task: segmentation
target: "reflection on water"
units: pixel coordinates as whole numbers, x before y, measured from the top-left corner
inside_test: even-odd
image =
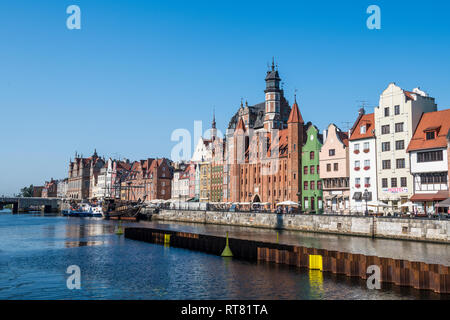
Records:
[[[114,234],[115,222],[86,218],[47,217],[43,216],[0,214],[0,299],[271,299],[442,299],[440,295],[430,292],[383,285],[383,290],[368,290],[365,282],[357,279],[302,269],[290,266],[261,262],[256,263],[211,255],[199,252],[129,240]],[[81,271],[81,290],[70,290],[66,288],[67,268],[71,265],[78,265]],[[132,224],[124,223],[125,227]]]
[[[309,279],[311,298],[314,299],[322,299],[324,290],[323,287],[323,273],[319,270],[309,270]]]
[[[89,246],[102,245],[106,243],[103,241],[66,241],[65,244],[66,248],[80,247],[85,246]]]

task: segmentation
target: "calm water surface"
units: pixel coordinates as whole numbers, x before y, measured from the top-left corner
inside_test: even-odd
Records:
[[[57,216],[25,215],[13,215],[6,211],[0,211],[0,299],[438,299],[447,298],[431,292],[393,286],[385,287],[381,290],[368,290],[364,281],[345,277],[320,273],[287,266],[231,260],[198,252],[129,240],[114,234],[116,223],[93,218],[69,218]],[[69,265],[78,265],[81,270],[81,290],[69,290],[66,285],[67,276],[66,271]]]

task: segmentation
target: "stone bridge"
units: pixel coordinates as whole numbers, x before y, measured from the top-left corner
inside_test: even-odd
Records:
[[[12,204],[13,207],[12,210],[13,213],[26,212],[32,209],[40,208],[38,209],[44,209],[44,212],[53,212],[57,211],[61,203],[62,199],[56,198],[45,198],[23,197],[0,197],[0,209],[2,209],[5,205]]]

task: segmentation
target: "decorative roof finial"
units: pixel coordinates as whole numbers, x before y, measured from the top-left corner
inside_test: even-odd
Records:
[[[294,100],[296,104],[296,99],[297,91],[299,90],[295,89],[294,94]]]
[[[212,128],[215,129],[216,129],[215,113],[215,107],[213,107],[213,115]]]
[[[272,56],[272,66],[271,67],[273,72],[275,69],[274,56],[273,58]]]
[[[243,108],[243,98],[241,96],[241,108]]]

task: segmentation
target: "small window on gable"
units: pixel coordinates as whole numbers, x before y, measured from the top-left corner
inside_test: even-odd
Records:
[[[426,140],[431,140],[435,139],[436,135],[436,132],[434,131],[430,131],[426,132]]]
[[[360,128],[360,132],[361,134],[365,134],[366,132],[366,125],[361,125]]]

